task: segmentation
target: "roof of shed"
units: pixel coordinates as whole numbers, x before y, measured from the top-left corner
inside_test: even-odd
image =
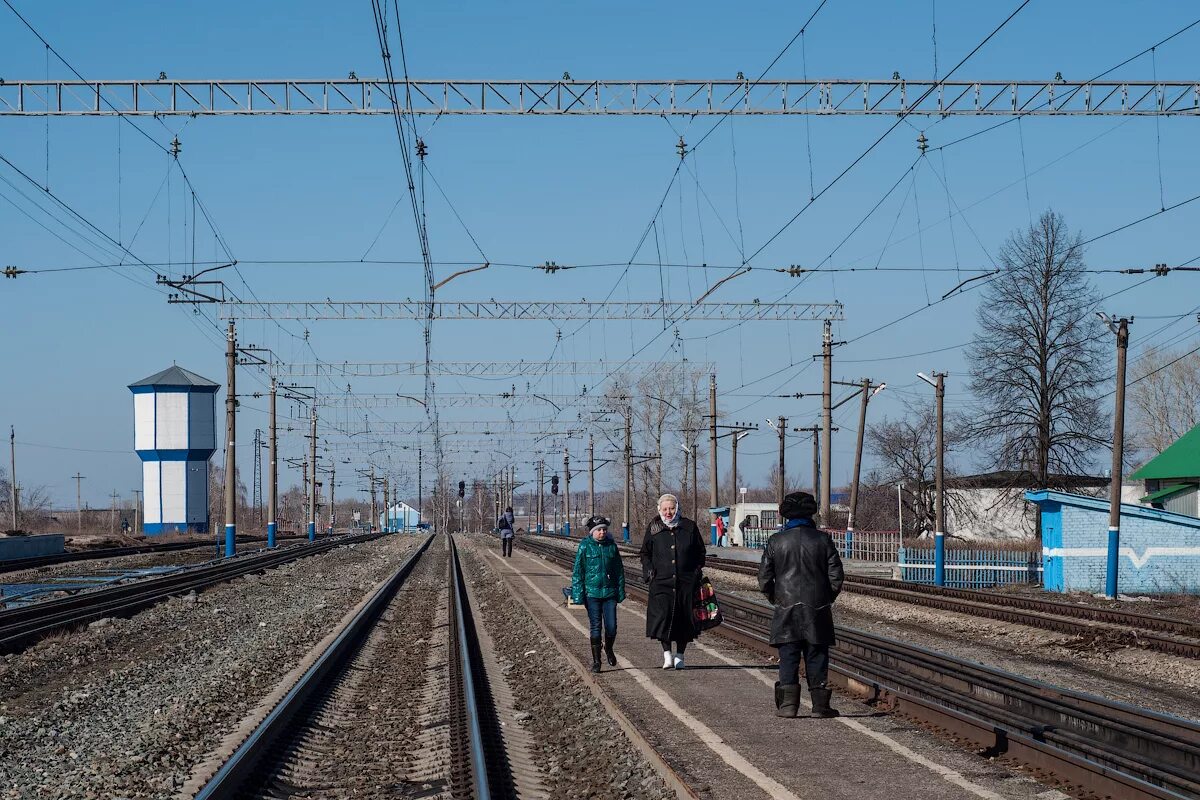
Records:
[[[175,364],[168,368],[129,385],[129,388],[141,386],[191,386],[207,388],[214,388],[220,385]]]
[[[1200,477],[1200,425],[1197,425],[1156,457],[1136,471],[1131,477],[1138,480],[1193,478]]]

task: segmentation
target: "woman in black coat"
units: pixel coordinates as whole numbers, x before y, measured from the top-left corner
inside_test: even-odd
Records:
[[[660,641],[664,650],[663,669],[683,669],[686,645],[698,636],[693,617],[693,601],[706,559],[706,548],[695,521],[680,516],[677,497],[666,493],[658,501],[658,517],[649,524],[640,551],[643,576],[649,585],[646,636]],[[676,644],[674,656],[671,647],[672,641]]]

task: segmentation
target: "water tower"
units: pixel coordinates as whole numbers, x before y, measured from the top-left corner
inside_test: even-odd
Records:
[[[209,531],[209,500],[208,463],[216,448],[215,395],[219,385],[181,367],[173,366],[128,386],[134,397],[135,433],[135,450],[143,464],[144,530],[147,534],[180,533],[205,533]]]

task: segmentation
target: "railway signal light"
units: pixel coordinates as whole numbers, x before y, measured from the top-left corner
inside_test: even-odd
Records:
[[[460,480],[458,483],[458,496],[462,499],[465,495],[465,481]]]
[[[551,494],[558,495],[558,489],[559,479],[557,475],[551,476]]]

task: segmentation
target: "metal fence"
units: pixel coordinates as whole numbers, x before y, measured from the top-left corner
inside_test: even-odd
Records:
[[[978,589],[1007,584],[1040,584],[1042,579],[1041,553],[1027,551],[946,548],[945,553],[945,587]],[[901,580],[930,584],[934,584],[935,554],[933,547],[907,547],[899,549],[898,560]]]
[[[897,563],[898,553],[902,546],[900,533],[896,531],[854,531],[852,536],[848,537],[846,531],[835,530],[828,531],[843,558],[880,563]],[[776,532],[777,528],[748,528],[744,533],[744,547],[763,549],[770,535]]]

